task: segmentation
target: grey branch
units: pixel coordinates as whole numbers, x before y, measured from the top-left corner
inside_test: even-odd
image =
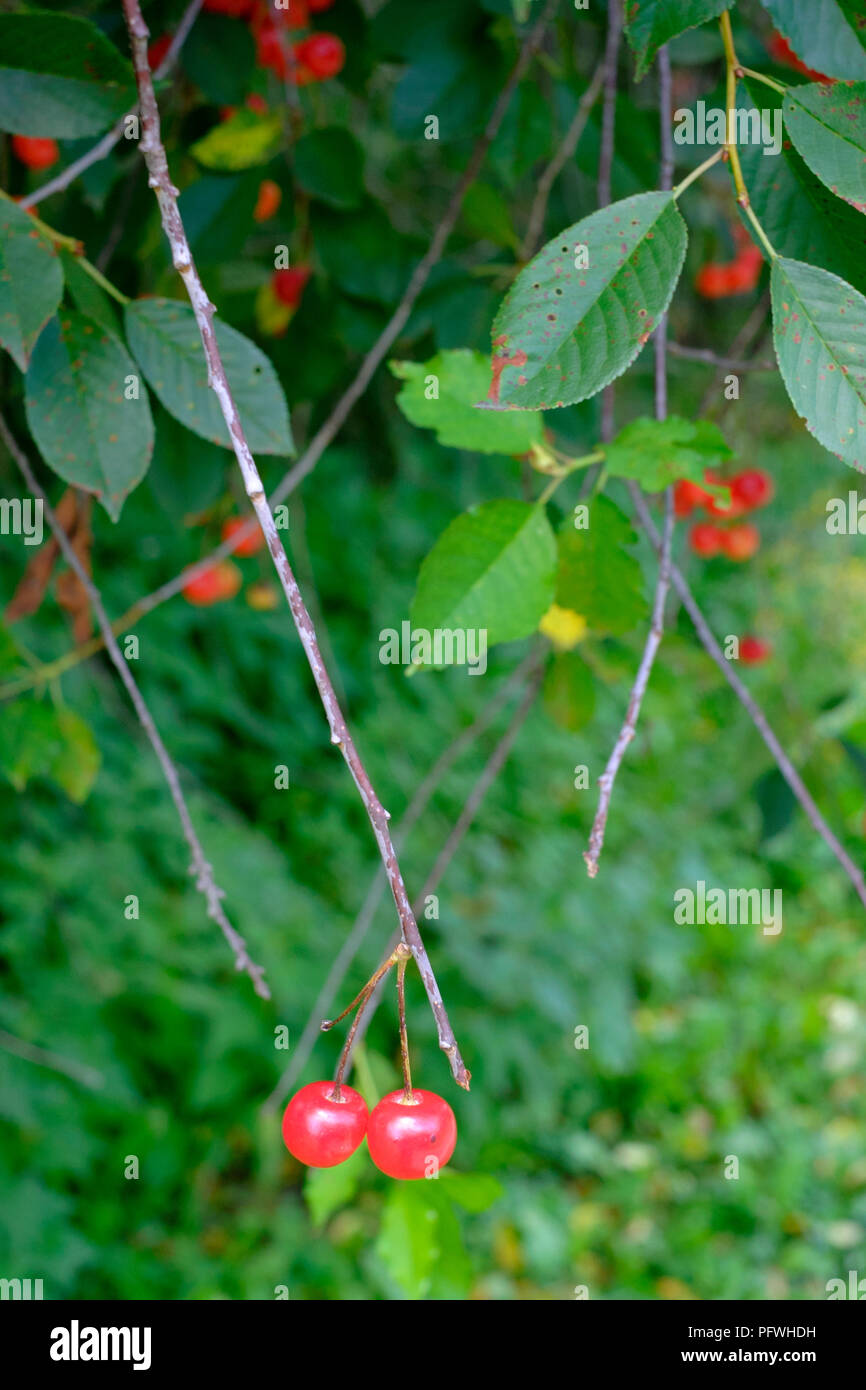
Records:
[[[29,1062],[64,1075],[90,1089],[101,1089],[104,1084],[104,1077],[98,1070],[28,1042],[0,1028],[0,1047],[11,1054]]]
[[[667,348],[669,355],[682,359],[703,363],[719,369],[734,372],[774,370],[776,365],[773,360],[765,358],[744,359],[722,356],[709,349],[703,349],[669,341]]]
[[[311,1010],[288,1066],[273,1091],[264,1103],[263,1110],[269,1111],[279,1106],[303,1072],[321,1030],[321,1020],[331,1015],[333,1003],[351,966],[371,927],[387,884],[385,872],[380,868],[373,877],[361,908],[331,967]],[[472,724],[461,732],[442,753],[417,788],[395,832],[395,844],[401,852],[412,829],[423,814],[446,774],[467,748],[488,728],[504,705],[534,667],[537,658],[533,652],[513,671]],[[419,895],[422,904],[427,891]]]
[[[536,699],[543,675],[542,665],[536,653],[531,659],[531,675],[524,695],[510,722],[480,774],[457,821],[448,836],[427,878],[415,904],[415,910],[420,913],[426,898],[437,889],[475,817],[488,791],[506,762],[522,727]],[[383,980],[373,992],[355,1036],[347,1062],[346,1073],[349,1074],[354,1051],[363,1039],[381,1000],[385,982]],[[383,954],[385,960],[391,953],[400,938],[395,935],[390,938]]]
[[[67,535],[39,485],[27,459],[0,413],[0,434],[32,494],[42,502],[44,514],[66,560],[84,586],[94,615],[103,637],[109,657],[116,669],[160,764],[179,818],[191,855],[191,871],[197,888],[205,898],[208,914],[219,926],[234,955],[236,968],[246,972],[253,982],[257,995],[269,999],[270,993],[263,979],[264,970],[249,958],[245,941],[231,925],[222,907],[223,890],[215,883],[211,866],[206,859],[192,822],[181,787],[178,773],[165,746],[149,709],[114,636],[100,592],[82,565]]]
[[[121,139],[128,116],[136,114],[134,110],[123,117],[88,151],[59,174],[38,188],[21,200],[21,207],[32,208],[54,194],[63,190],[88,168],[106,158]],[[203,0],[191,0],[172,39],[170,46],[154,74],[154,80],[160,80],[171,70],[179,52],[189,33],[201,8]]]
[[[437,1024],[440,1047],[447,1057],[456,1083],[468,1090],[470,1077],[460,1053],[408,896],[389,828],[390,817],[377,796],[350,733],[320,652],[316,632],[292,571],[230,389],[213,327],[215,308],[207,296],[194,263],[178,207],[178,193],[171,180],[165,150],[161,140],[159,114],[147,58],[148,31],[137,0],[123,0],[140,100],[142,129],[141,147],[174,265],[185,286],[198,326],[208,370],[208,381],[217,398],[248,495],[264,535],[325,712],[333,745],[339,748],[356,785],[387,872],[403,938],[412,951]]]
[[[520,258],[526,262],[532,257],[542,233],[549,199],[554,183],[568,160],[573,156],[590,114],[604,84],[607,60],[603,59],[597,66],[588,86],[581,97],[573,118],[556,152],[540,176],[527,224],[526,232],[520,251]]]
[[[671,568],[671,580],[694,626],[702,645],[721,672],[742,706],[748,713],[781,773],[814,829],[823,840],[846,874],[861,902],[866,906],[866,883],[863,872],[853,861],[823,817],[815,802],[770,725],[764,713],[725,656],[684,577],[674,564]],[[630,491],[641,524],[658,554],[662,542],[640,489],[632,484]]]
[[[669,486],[665,492],[665,519],[651,623],[638,671],[630,695],[624,722],[599,781],[599,801],[584,858],[589,876],[596,877],[615,779],[627,749],[634,737],[644,697],[664,631],[664,608],[670,584],[671,550],[674,524],[673,491]],[[658,54],[661,152],[660,184],[663,189],[671,188],[674,162],[670,120],[671,72],[668,51],[664,46]],[[660,421],[667,417],[667,315],[660,320],[654,336],[655,418]]]

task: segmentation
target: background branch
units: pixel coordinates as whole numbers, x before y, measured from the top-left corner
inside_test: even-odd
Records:
[[[208,914],[219,926],[234,955],[237,969],[245,971],[253,982],[257,994],[269,999],[270,993],[263,979],[264,970],[250,959],[244,940],[229,922],[222,906],[223,890],[218,887],[195,830],[180,784],[179,776],[160,735],[150,711],[113,634],[99,591],[82,564],[70,540],[38,483],[27,458],[11,432],[4,417],[0,413],[0,434],[33,496],[42,502],[44,514],[66,560],[86,591],[93,614],[100,628],[109,657],[119,674],[162,769],[192,857],[191,871],[197,888],[205,898]]]
[[[619,768],[629,745],[634,738],[643,700],[664,631],[664,609],[670,582],[671,549],[674,525],[673,488],[669,485],[664,494],[665,517],[651,622],[642,657],[630,695],[624,722],[599,781],[599,801],[584,858],[589,876],[595,878],[602,849],[613,788]],[[663,45],[658,54],[660,140],[661,144],[660,187],[666,191],[672,187],[674,160],[671,119],[671,68],[667,47]],[[661,421],[667,417],[667,314],[660,319],[654,335],[654,399],[656,420]]]
[[[63,190],[88,168],[106,158],[122,138],[127,117],[137,113],[135,107],[123,117],[88,151],[53,178],[20,200],[20,205],[26,209],[34,207],[52,195]],[[203,0],[192,0],[181,20],[163,59],[154,73],[154,80],[159,81],[170,71],[201,9]]]
[[[543,661],[535,653],[532,658],[533,670],[524,696],[504,733],[481,772],[454,826],[448,836],[416,900],[415,911],[420,913],[428,897],[436,891],[490,788],[507,760],[522,727],[536,699],[543,677]],[[375,988],[354,1038],[347,1058],[346,1073],[350,1073],[355,1050],[362,1043],[382,997],[384,981]],[[392,935],[383,954],[384,960],[391,954],[399,938]]]

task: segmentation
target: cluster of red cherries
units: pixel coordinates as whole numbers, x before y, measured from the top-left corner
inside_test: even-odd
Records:
[[[727,481],[708,469],[704,475],[705,482],[728,487],[731,501],[724,503],[698,484],[688,480],[680,480],[675,484],[674,501],[675,516],[680,519],[688,517],[699,507],[709,515],[732,525],[721,526],[710,521],[693,523],[689,533],[689,545],[694,552],[705,558],[721,555],[738,562],[750,559],[760,547],[760,532],[753,523],[737,521],[739,517],[767,505],[773,497],[773,485],[768,473],[759,469],[747,469]]]
[[[365,1136],[374,1165],[389,1177],[408,1181],[432,1176],[451,1158],[457,1141],[455,1113],[443,1098],[429,1091],[403,1089],[387,1094],[370,1112],[362,1096],[348,1085],[319,1080],[300,1089],[289,1102],[282,1119],[282,1135],[289,1152],[304,1165],[316,1168],[330,1168],[347,1160],[359,1147]]]
[[[271,70],[281,79],[299,85],[326,80],[340,72],[345,62],[345,47],[337,35],[320,31],[311,34],[290,45],[284,45],[279,28],[291,32],[308,28],[311,14],[328,10],[335,0],[290,0],[286,8],[275,8],[264,0],[204,0],[203,9],[244,20],[248,23],[256,42],[257,63],[260,67]]]

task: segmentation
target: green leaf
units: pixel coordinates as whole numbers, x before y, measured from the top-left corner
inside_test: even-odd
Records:
[[[454,519],[421,565],[417,590],[411,609],[412,626],[431,633],[437,630],[486,630],[488,646],[525,637],[534,631],[553,599],[556,558],[555,540],[543,507],[507,499],[485,503]]]
[[[221,122],[190,147],[190,152],[199,163],[205,167],[222,171],[235,172],[268,162],[279,149],[282,142],[282,125],[278,115],[261,116],[243,106],[227,120]]]
[[[84,803],[92,787],[99,769],[100,755],[91,730],[75,712],[67,708],[55,709],[53,705],[26,698],[6,705],[0,725],[0,769],[18,792],[22,791],[34,776],[43,776],[55,782],[76,803]]]
[[[626,36],[636,55],[636,68],[635,75],[638,80],[644,76],[658,49],[670,40],[687,30],[717,17],[727,8],[732,7],[732,0],[632,0],[626,6],[627,22],[625,28]]]
[[[446,1168],[441,1171],[437,1181],[448,1197],[469,1213],[477,1214],[486,1211],[505,1195],[505,1190],[499,1180],[487,1173],[462,1173]]]
[[[437,1241],[438,1213],[434,1202],[428,1200],[428,1189],[433,1183],[399,1183],[392,1186],[385,1204],[380,1232],[375,1248],[377,1256],[394,1282],[409,1298],[420,1299],[428,1292],[438,1250]]]
[[[355,1195],[361,1178],[369,1166],[365,1146],[361,1146],[349,1159],[334,1167],[321,1169],[308,1169],[303,1190],[314,1227],[321,1228],[335,1211],[349,1202]]]
[[[60,255],[66,286],[78,310],[110,332],[118,334],[118,321],[112,302],[103,290],[82,267],[79,258],[63,248]]]
[[[191,306],[179,301],[157,298],[134,301],[126,307],[125,318],[128,343],[151,387],[167,410],[189,429],[213,443],[230,448],[230,438],[216,396],[207,383],[207,370],[199,332]],[[215,322],[216,339],[248,443],[254,453],[288,456],[294,450],[286,401],[270,360],[251,341],[224,323]]]
[[[359,206],[363,192],[363,178],[364,158],[363,149],[348,131],[340,127],[327,127],[314,130],[300,138],[295,148],[294,169],[296,180],[302,188],[313,197],[338,208],[353,208]]]
[[[763,0],[763,4],[797,56],[812,69],[833,78],[856,80],[866,78],[866,30],[863,25],[859,0],[807,0]]]
[[[670,192],[637,194],[594,213],[553,238],[518,276],[503,302],[493,324],[493,379],[488,398],[493,404],[528,409],[544,409],[571,404],[591,397],[628,368],[668,307],[685,259],[687,229]],[[575,268],[585,251],[589,268]]]
[[[829,450],[859,470],[866,471],[866,298],[831,272],[780,256],[773,263],[771,280],[774,344],[781,372],[790,398],[812,434]]]
[[[740,157],[752,207],[779,254],[833,270],[862,292],[866,293],[866,258],[863,254],[863,216],[830,192],[808,167],[791,142],[785,140],[778,156],[765,156],[759,146],[747,143],[740,146]],[[738,105],[774,111],[781,106],[781,97],[769,88],[746,85],[738,93]],[[753,99],[753,92],[758,93],[757,104]]]
[[[91,21],[63,13],[0,14],[0,129],[30,136],[70,139],[98,134],[132,106],[137,95],[131,66]]]
[[[119,339],[96,322],[74,311],[65,310],[46,325],[35,347],[26,377],[26,408],[29,427],[46,462],[61,478],[94,494],[114,521],[118,519],[125,498],[147,471],[153,448],[153,427],[147,393],[141,388],[138,399],[126,399],[125,390],[129,379],[140,380],[138,371]]]
[[[595,708],[595,684],[592,672],[583,659],[576,652],[563,652],[555,655],[546,672],[542,694],[543,702],[546,710],[555,723],[573,732],[579,731],[591,721]]]
[[[7,349],[20,369],[26,370],[34,344],[45,325],[56,311],[63,292],[63,273],[55,246],[39,232],[31,217],[10,200],[0,197],[0,344]]]
[[[610,499],[599,495],[590,506],[588,528],[577,530],[569,519],[557,535],[558,562],[555,603],[583,615],[592,630],[613,634],[622,634],[647,617],[648,607],[644,594],[642,574],[638,561],[626,548],[637,540],[628,520]]]
[[[703,486],[705,469],[713,467],[733,453],[717,425],[707,420],[689,421],[677,416],[669,416],[663,421],[642,417],[629,423],[605,449],[605,462],[609,475],[633,479],[647,492],[658,492],[679,479],[688,479]],[[728,490],[709,484],[706,489],[720,494]]]
[[[785,124],[795,146],[809,167],[831,191],[848,202],[860,213],[866,211],[866,83],[809,84],[789,88],[784,104]]]
[[[206,510],[220,495],[226,486],[226,471],[230,458],[225,451],[205,441],[180,423],[156,400],[153,405],[155,445],[147,482],[157,501],[171,518],[192,516]]]
[[[94,783],[100,767],[100,753],[91,729],[74,711],[68,708],[62,708],[57,711],[57,722],[63,742],[62,754],[53,762],[49,774],[75,803],[81,804],[85,801]]]
[[[525,453],[543,438],[542,416],[535,414],[495,413],[478,411],[476,404],[485,394],[489,381],[489,363],[483,354],[464,349],[442,351],[425,364],[408,361],[392,361],[389,365],[394,375],[406,383],[397,394],[397,404],[411,423],[422,428],[434,429],[439,442],[447,446],[488,453],[513,455]]]

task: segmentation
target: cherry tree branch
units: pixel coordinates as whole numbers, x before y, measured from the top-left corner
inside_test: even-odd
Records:
[[[826,844],[846,874],[861,902],[866,906],[866,880],[862,871],[854,862],[825,820],[760,707],[725,656],[685,578],[676,565],[671,565],[671,580],[704,648],[719,669],[757,729],[781,773],[814,829]],[[660,552],[662,541],[640,489],[632,483],[630,491],[639,520],[656,552]]]
[[[530,259],[542,234],[549,198],[554,184],[566,163],[573,155],[604,83],[607,70],[607,63],[604,57],[597,67],[586,89],[580,99],[573,118],[556,152],[540,176],[527,223],[527,227],[520,253],[520,259],[526,261]]]
[[[736,372],[751,371],[766,371],[775,370],[776,364],[772,359],[758,358],[743,359],[716,354],[712,350],[689,346],[673,341],[668,341],[667,350],[671,356],[681,359],[699,362],[723,370]]]
[[[523,698],[475,783],[457,821],[448,836],[416,900],[415,911],[420,912],[428,896],[436,891],[476,815],[489,789],[504,766],[522,727],[536,699],[543,677],[543,663],[535,653],[531,658],[531,674]],[[363,1040],[381,999],[383,985],[378,985],[372,994],[346,1060],[346,1071],[350,1072],[354,1051]],[[391,954],[399,938],[396,934],[390,938],[384,952],[383,960]]]
[[[321,1020],[329,1015],[346,976],[372,925],[387,883],[387,879],[381,867],[373,876],[361,908],[330,969],[310,1012],[288,1066],[272,1092],[263,1104],[263,1111],[271,1111],[280,1105],[302,1074],[321,1030]],[[503,683],[472,724],[462,731],[441,754],[417,788],[395,832],[395,844],[401,853],[412,829],[423,814],[446,774],[466,749],[488,728],[504,705],[536,664],[537,654],[531,653]],[[422,893],[419,900],[423,903],[426,893]]]
[[[85,589],[92,610],[102,634],[109,657],[116,669],[160,764],[179,818],[191,855],[191,871],[197,888],[205,898],[208,914],[218,925],[234,955],[236,968],[248,974],[258,995],[270,999],[270,992],[263,978],[264,970],[250,959],[244,940],[229,922],[222,906],[223,890],[218,887],[195,830],[180,784],[179,775],[163,742],[150,711],[113,634],[100,592],[83,566],[64,529],[39,485],[28,460],[10,430],[5,418],[0,413],[0,435],[34,497],[41,501],[46,519],[67,562]]]
[[[26,209],[32,208],[54,194],[63,190],[88,168],[106,158],[122,137],[127,116],[135,114],[135,109],[122,118],[88,151],[53,178],[20,200],[20,205]],[[203,0],[192,0],[181,20],[163,59],[154,73],[154,81],[162,79],[171,69],[200,11]]]
[[[175,268],[183,280],[197,323],[208,368],[208,382],[217,397],[248,496],[262,529],[326,715],[332,744],[338,747],[354,780],[366,812],[387,873],[403,937],[416,962],[437,1024],[440,1047],[448,1058],[456,1083],[468,1090],[470,1075],[464,1064],[411,907],[389,828],[389,814],[380,802],[349,731],[320,651],[317,636],[294,576],[239,417],[216,340],[213,324],[215,308],[208,298],[194,263],[178,207],[178,193],[171,181],[165,150],[161,142],[159,113],[147,59],[148,32],[138,0],[123,0],[140,100],[142,131],[141,147]]]
[[[0,1028],[0,1048],[21,1059],[64,1075],[90,1089],[99,1089],[103,1087],[105,1078],[98,1070],[28,1042]]]
[[[270,498],[271,507],[282,503],[315,468],[328,445],[333,441],[406,323],[417,300],[449,240],[467,192],[476,179],[488,151],[501,126],[519,82],[540,47],[557,2],[552,0],[525,40],[517,61],[498,97],[485,128],[435,230],[425,254],[416,267],[393,314],[362,361],[356,375],[293,467],[288,470]],[[200,560],[135,603],[112,626],[118,635],[140,618],[181,592],[187,584],[230,555],[256,530],[252,520]],[[101,650],[103,643],[99,636],[40,668],[0,687],[0,698],[7,698],[33,687],[42,679],[57,676]],[[59,189],[46,186],[37,192],[40,198]]]
[[[674,528],[673,489],[669,486],[665,491],[665,521],[651,623],[641,660],[628,702],[626,717],[599,781],[599,801],[584,858],[589,876],[595,878],[602,849],[613,789],[618,771],[629,745],[634,738],[643,700],[664,631],[664,608],[670,584],[671,548]],[[667,47],[661,47],[658,56],[661,153],[660,187],[668,191],[672,185],[674,162],[670,113],[671,93],[671,70]],[[661,422],[667,415],[667,314],[659,322],[654,337],[655,418]]]

